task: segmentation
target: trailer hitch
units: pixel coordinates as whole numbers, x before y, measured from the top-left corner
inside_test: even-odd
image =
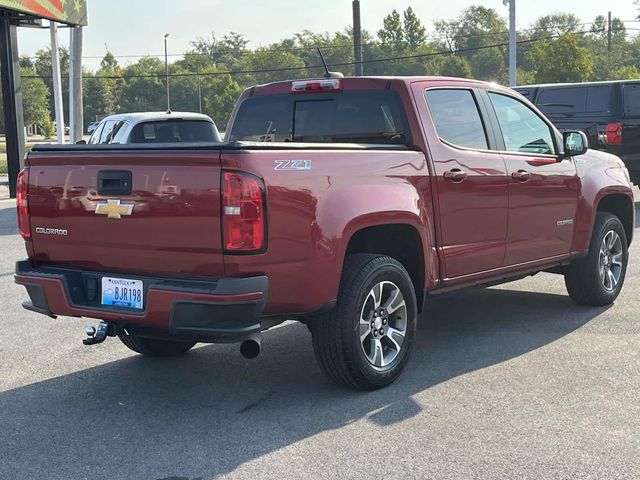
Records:
[[[108,336],[116,336],[116,330],[115,325],[104,321],[101,321],[98,325],[97,329],[90,325],[85,328],[85,332],[87,336],[87,338],[83,340],[83,344],[88,346],[98,344],[104,342]]]

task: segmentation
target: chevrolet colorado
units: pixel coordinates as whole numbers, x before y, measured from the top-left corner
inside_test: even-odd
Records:
[[[238,99],[223,144],[87,145],[33,147],[19,176],[17,206],[20,234],[24,237],[28,259],[17,263],[15,281],[25,286],[30,298],[23,307],[49,316],[86,317],[102,320],[97,330],[88,326],[85,343],[93,344],[115,335],[129,348],[144,355],[171,356],[183,354],[199,342],[238,342],[245,357],[256,357],[260,349],[260,332],[291,318],[308,324],[319,365],[334,382],[355,388],[376,389],[392,383],[406,366],[416,332],[418,315],[431,296],[468,287],[506,282],[543,271],[563,275],[569,295],[580,305],[612,304],[622,289],[635,222],[635,210],[628,172],[617,156],[588,150],[584,132],[559,132],[529,101],[510,89],[476,81],[437,77],[407,78],[329,78],[278,83],[250,88]]]

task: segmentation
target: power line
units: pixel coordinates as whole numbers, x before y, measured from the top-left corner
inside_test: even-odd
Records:
[[[253,50],[246,50],[235,52],[231,51],[227,52],[218,52],[221,56],[227,54],[238,56],[248,56],[263,53],[278,53],[311,52],[315,51],[317,47],[327,50],[353,49],[353,43],[349,42],[341,45],[329,44],[321,44],[305,47],[275,48],[260,48]],[[466,38],[476,38],[495,37],[503,35],[508,35],[508,30],[497,32],[484,32],[450,36],[444,35],[425,37],[425,41],[453,41]],[[565,25],[558,27],[552,27],[548,29],[537,27],[518,30],[518,33],[552,30],[559,28],[568,29],[566,28],[582,27],[595,24],[595,22],[580,23]],[[164,53],[160,54],[142,54],[112,55],[115,59],[140,58],[150,57],[159,58],[164,58]],[[199,56],[211,59],[211,55],[199,52],[186,52],[188,53],[170,54],[167,56],[175,58],[180,57]],[[376,42],[366,42],[361,45],[370,47],[375,46],[383,48],[393,46],[387,44]],[[83,59],[103,59],[106,55],[101,56],[95,55],[84,56]],[[25,56],[22,58],[36,59],[39,57],[33,54],[32,56]],[[597,33],[603,30],[587,30],[586,33]],[[638,23],[638,21],[626,20],[621,23]],[[584,32],[566,32],[579,34]],[[637,30],[632,28],[626,28],[629,30]]]
[[[318,69],[324,69],[323,65],[314,65],[310,66],[288,67],[269,69],[250,70],[195,73],[191,72],[169,74],[169,77],[185,77],[235,75],[247,75],[252,74],[285,72]],[[375,59],[363,60],[362,63],[367,64],[432,57],[446,55],[453,55],[488,49],[504,47],[508,46],[508,42],[496,44],[445,51],[400,56]],[[123,80],[141,78],[166,78],[166,75],[162,73],[157,74],[121,75],[106,75],[83,77],[83,80],[96,79],[100,79]],[[558,38],[564,34],[554,35],[532,39],[521,40],[516,43],[520,44],[528,44],[551,39]],[[334,63],[329,66],[333,67],[352,66],[357,62],[343,62],[339,63]],[[21,78],[52,78],[48,76],[26,75]],[[587,34],[593,32],[585,31],[583,32],[573,32],[573,34]]]

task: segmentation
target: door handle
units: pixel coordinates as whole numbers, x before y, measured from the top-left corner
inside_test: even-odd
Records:
[[[531,176],[532,175],[528,172],[524,170],[520,170],[512,173],[512,178],[513,178],[520,182],[525,182],[529,180]]]
[[[123,196],[130,195],[132,191],[132,172],[130,171],[108,170],[98,171],[98,194],[104,196]]]
[[[459,169],[453,169],[444,173],[444,178],[453,182],[456,183],[462,182],[463,180],[467,178],[467,173]]]

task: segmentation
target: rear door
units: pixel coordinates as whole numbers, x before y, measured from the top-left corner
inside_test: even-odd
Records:
[[[214,277],[223,275],[223,258],[221,250],[220,201],[220,152],[214,149],[198,151],[174,150],[99,150],[33,152],[28,156],[30,212],[35,260],[40,263],[70,265],[99,271],[129,274],[193,277],[201,276]],[[66,235],[46,234],[48,228],[66,231]]]
[[[509,184],[509,200],[508,233],[506,247],[505,265],[514,265],[564,255],[570,253],[580,184],[575,165],[571,159],[559,161],[557,139],[554,131],[546,121],[528,106],[516,98],[501,92],[488,92],[489,114],[497,124],[495,129],[499,134],[500,149],[505,160]]]
[[[500,153],[491,151],[493,138],[489,135],[479,112],[477,90],[469,88],[453,88],[449,86],[426,88],[430,84],[418,83],[413,88],[429,143],[429,151],[437,194],[435,200],[439,213],[438,244],[441,256],[444,260],[445,279],[453,279],[501,267],[504,259],[508,209],[508,189],[507,174],[504,159]],[[423,109],[426,100],[427,108]]]

